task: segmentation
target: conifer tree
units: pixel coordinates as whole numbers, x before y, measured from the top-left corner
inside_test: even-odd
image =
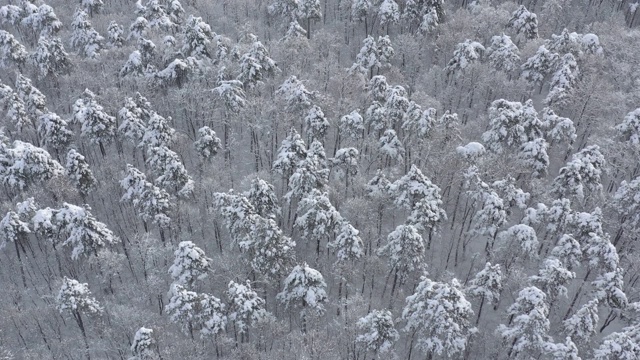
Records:
[[[487,48],[487,54],[489,62],[495,69],[505,71],[506,73],[510,73],[515,70],[520,62],[519,51],[516,45],[512,42],[510,37],[504,34],[502,35],[493,36],[491,40],[491,46]]]
[[[72,149],[67,153],[65,170],[67,175],[83,197],[86,197],[92,189],[96,186],[97,182],[88,164],[85,159],[85,157],[74,149]]]
[[[530,286],[520,291],[516,300],[508,309],[508,315],[510,315],[510,320],[508,325],[501,324],[498,328],[500,335],[511,344],[508,356],[524,356],[527,354],[534,356],[544,350],[544,345],[552,339],[548,334],[550,327],[550,323],[548,318],[549,312],[546,295],[541,290],[534,286]]]
[[[464,42],[457,45],[452,58],[448,63],[445,69],[448,77],[451,74],[458,76],[469,66],[480,59],[485,50],[485,48],[478,42],[467,39]]]
[[[93,27],[91,23],[88,19],[88,15],[83,9],[77,8],[73,16],[74,20],[71,24],[72,30],[71,40],[70,42],[72,48],[78,51],[81,56],[93,59],[97,58],[101,52],[104,39]]]
[[[284,281],[284,287],[282,292],[278,293],[277,299],[287,307],[301,307],[302,330],[306,334],[306,317],[307,309],[313,310],[317,314],[325,313],[324,305],[327,301],[326,284],[322,275],[320,272],[310,267],[305,263],[295,266],[289,275]]]
[[[140,327],[136,332],[133,339],[131,347],[131,351],[134,357],[129,360],[154,360],[158,358],[154,349],[156,345],[156,341],[153,337],[153,330],[145,327]]]
[[[86,349],[86,355],[90,360],[89,352],[90,348],[88,343],[85,324],[83,320],[83,315],[94,315],[102,313],[103,309],[99,304],[97,300],[92,296],[87,283],[81,283],[74,279],[70,279],[65,276],[60,289],[56,298],[56,306],[60,313],[70,312],[72,315],[82,334]]]
[[[203,21],[201,17],[190,15],[182,27],[182,31],[183,43],[182,52],[185,57],[192,56],[197,58],[200,57],[205,57],[210,58],[210,54],[208,48],[208,46],[215,36],[215,34],[209,25]]]
[[[601,176],[606,164],[606,160],[600,151],[599,145],[592,145],[586,147],[577,153],[573,154],[572,158],[564,167],[560,169],[559,174],[554,180],[553,185],[553,192],[560,196],[572,195],[582,202],[588,194],[586,190],[597,195],[602,191]]]
[[[503,286],[502,285],[502,281],[503,277],[500,264],[493,265],[489,262],[487,262],[482,270],[475,275],[474,279],[472,279],[467,290],[471,296],[480,298],[480,302],[476,324],[477,325],[480,319],[485,301],[494,305],[498,303]]]
[[[265,301],[252,289],[250,281],[247,281],[243,284],[230,281],[228,285],[227,296],[230,302],[228,312],[229,312],[228,319],[233,322],[235,327],[243,336],[248,333],[249,327],[266,318],[269,315],[265,309]]]
[[[10,33],[4,30],[0,30],[0,67],[6,68],[12,63],[18,65],[18,67],[26,61],[28,54],[25,47],[16,40],[14,36]]]
[[[563,322],[565,332],[573,339],[574,339],[579,343],[587,342],[590,338],[596,334],[599,319],[598,312],[598,305],[599,303],[597,299],[593,299],[584,305],[573,315]]]
[[[207,160],[216,155],[222,146],[221,140],[217,136],[216,132],[207,126],[198,129],[198,139],[194,143],[195,148],[198,153],[203,159]]]
[[[538,22],[537,15],[533,13],[526,9],[525,5],[521,5],[517,10],[513,12],[512,16],[507,25],[515,31],[518,37],[529,39],[536,39],[538,36]]]
[[[415,227],[411,225],[398,225],[395,230],[390,233],[387,238],[388,242],[385,246],[379,248],[377,252],[378,256],[388,256],[389,267],[394,274],[394,280],[392,290],[393,295],[397,281],[400,280],[400,284],[404,283],[410,273],[421,270],[425,267],[424,261],[425,249],[425,244],[423,238]]]
[[[115,117],[109,115],[105,112],[103,107],[97,102],[95,94],[86,88],[82,96],[73,105],[73,121],[78,122],[82,125],[81,132],[83,136],[87,136],[91,142],[99,145],[103,157],[107,155],[104,145],[108,144],[114,139],[116,128],[116,121]]]
[[[68,54],[66,51],[60,38],[52,37],[43,37],[41,36],[38,41],[37,47],[33,53],[29,55],[27,61],[34,66],[38,68],[40,78],[45,78],[49,76],[56,77],[62,74],[66,74],[70,71],[72,64]]]
[[[31,185],[39,181],[46,181],[60,175],[64,174],[64,168],[55,160],[51,156],[46,150],[32,145],[32,144],[17,140],[13,142],[13,147],[9,148],[6,144],[0,144],[0,176],[2,183],[10,187],[22,190]]]
[[[529,58],[525,63],[521,65],[521,77],[528,81],[542,86],[544,80],[552,71],[555,67],[555,65],[559,59],[559,54],[550,51],[543,45],[541,45],[535,54]]]
[[[208,276],[212,266],[212,260],[206,256],[203,250],[198,247],[191,241],[184,241],[179,243],[177,248],[174,253],[175,256],[173,264],[169,269],[169,272],[175,283],[191,288],[193,287],[196,280],[202,280]]]
[[[388,310],[374,310],[367,315],[359,319],[357,323],[359,330],[363,332],[355,338],[357,343],[364,343],[367,349],[372,351],[376,354],[383,354],[389,351],[394,344],[400,337],[396,328],[395,330],[392,313]]]
[[[413,294],[407,297],[405,306],[402,313],[402,319],[406,321],[405,332],[416,332],[419,336],[417,340],[418,347],[430,355],[453,357],[464,352],[468,344],[468,337],[477,330],[471,326],[470,319],[473,314],[470,303],[466,299],[458,281],[454,278],[450,283],[434,282],[424,275]]]
[[[122,26],[118,24],[114,21],[111,21],[108,26],[107,31],[107,43],[110,47],[115,48],[121,48],[124,44],[125,40],[123,36],[124,30]]]
[[[251,187],[246,195],[248,200],[253,206],[257,214],[265,218],[276,220],[281,214],[281,209],[276,195],[274,186],[262,179],[257,178],[252,180]]]

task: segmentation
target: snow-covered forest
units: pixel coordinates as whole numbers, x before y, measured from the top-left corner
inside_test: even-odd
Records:
[[[640,360],[640,17],[637,0],[65,0],[0,0],[0,359],[471,359]]]

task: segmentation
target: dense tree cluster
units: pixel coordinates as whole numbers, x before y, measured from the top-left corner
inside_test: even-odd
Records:
[[[0,307],[0,358],[42,359],[370,359],[462,358],[469,359],[640,359],[640,308],[638,239],[640,228],[640,180],[637,161],[640,142],[639,6],[636,2],[539,1],[345,0],[194,1],[178,0],[13,0],[0,4],[0,200],[0,292],[5,300]]]

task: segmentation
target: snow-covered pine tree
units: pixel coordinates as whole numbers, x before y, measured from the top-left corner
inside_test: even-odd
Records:
[[[285,196],[285,198],[291,201],[292,197],[300,198],[314,190],[324,191],[328,181],[329,169],[323,168],[314,155],[309,153],[306,158],[299,162],[293,173],[289,178],[288,184],[289,186],[289,190]]]
[[[578,349],[576,345],[570,336],[566,336],[564,343],[557,343],[547,342],[544,346],[544,351],[548,354],[555,360],[582,360],[578,355]]]
[[[261,83],[262,83],[262,79],[269,75],[273,75],[280,71],[275,61],[270,56],[268,51],[264,45],[259,41],[255,35],[249,34],[249,38],[253,39],[253,42],[249,51],[241,56],[240,61],[240,73],[238,76],[238,80],[240,80],[245,88],[252,88]]]
[[[412,100],[403,118],[402,129],[405,130],[408,135],[418,139],[424,139],[428,137],[436,124],[436,109],[430,108],[424,110],[414,102]]]
[[[342,262],[354,261],[361,258],[364,254],[364,244],[359,234],[359,230],[355,229],[348,221],[343,220],[335,231],[336,235],[335,240],[328,243],[328,246],[334,250],[339,263]]]
[[[52,36],[58,33],[62,29],[63,25],[55,13],[52,7],[46,4],[41,4],[34,13],[33,11],[21,20],[21,25],[31,29],[35,33],[39,32],[40,37],[45,36]]]
[[[182,285],[188,288],[192,288],[197,280],[202,280],[206,278],[212,267],[212,259],[207,257],[202,249],[198,248],[192,241],[181,241],[174,253],[175,258],[173,264],[169,269],[169,273],[176,284]]]
[[[413,332],[418,335],[417,342],[417,347],[432,356],[434,355],[452,357],[464,353],[467,347],[469,336],[478,330],[471,325],[470,320],[473,314],[471,304],[467,301],[459,283],[455,277],[450,283],[434,282],[424,275],[413,294],[406,298],[406,304],[402,313],[402,318],[406,323],[404,330],[408,332]]]
[[[392,57],[395,55],[395,51],[392,46],[389,36],[385,35],[386,36],[379,36],[377,42],[377,48],[379,64],[380,67],[384,67],[389,65]]]
[[[628,299],[624,291],[623,270],[619,267],[614,270],[600,274],[592,283],[595,289],[597,298],[600,304],[605,304],[609,306],[609,308],[617,310],[624,310],[628,305]]]
[[[96,95],[88,89],[85,89],[81,97],[73,105],[73,121],[82,124],[81,130],[82,136],[87,136],[91,143],[98,144],[103,157],[107,155],[104,145],[109,144],[114,138],[116,130],[116,121],[115,117],[109,115],[105,112],[103,107],[97,102]]]
[[[573,144],[577,138],[576,129],[574,123],[571,119],[556,115],[552,109],[547,107],[542,110],[542,124],[546,131],[546,137],[551,145],[561,142],[566,142],[568,149],[572,148]]]
[[[377,250],[377,256],[386,256],[390,270],[390,274],[394,273],[394,278],[391,292],[394,293],[398,279],[402,285],[411,273],[425,269],[426,264],[424,262],[425,248],[425,244],[423,239],[418,230],[412,225],[399,225],[387,236],[387,244]]]
[[[304,120],[305,126],[305,130],[307,137],[307,142],[310,143],[315,140],[323,141],[327,131],[330,125],[324,114],[322,110],[319,106],[313,105],[309,110]]]
[[[140,327],[136,332],[132,341],[131,350],[133,357],[128,360],[156,360],[158,357],[154,349],[157,345],[155,340],[153,337],[153,330],[145,327]]]
[[[10,33],[4,30],[0,30],[0,67],[4,68],[8,68],[10,64],[14,64],[20,67],[27,59],[28,54],[26,48],[16,40],[14,36]]]
[[[441,203],[440,188],[429,180],[416,165],[412,165],[408,172],[405,175],[398,179],[391,185],[389,190],[395,195],[394,203],[395,205],[409,210],[413,209],[418,202],[424,198]]]
[[[19,73],[16,79],[15,91],[24,104],[27,113],[31,119],[35,119],[47,112],[46,103],[46,96],[36,88],[32,84],[31,80]]]
[[[289,43],[290,44],[301,39],[307,39],[307,30],[304,29],[296,19],[290,22],[286,32],[280,41],[284,42],[285,44]]]
[[[583,257],[583,255],[580,244],[571,234],[563,234],[559,239],[555,247],[551,251],[551,255],[560,260],[563,264],[566,269],[571,270],[581,265]]]
[[[395,128],[397,123],[400,123],[403,119],[409,108],[410,104],[409,95],[405,88],[399,85],[398,85],[387,88],[386,95],[384,109],[385,107],[385,115],[387,118],[387,122],[391,128]]]
[[[370,78],[372,78],[374,69],[380,66],[380,62],[378,58],[378,49],[375,40],[372,36],[367,36],[363,41],[363,45],[358,54],[354,63],[350,69],[350,72],[354,72],[357,71],[363,74],[368,74]]]
[[[308,109],[313,105],[313,101],[316,96],[316,92],[307,90],[302,81],[298,80],[296,76],[292,75],[277,88],[275,94],[285,101],[288,110],[293,111],[303,111]]]
[[[385,160],[385,164],[389,164],[392,160],[398,163],[403,163],[405,153],[406,151],[402,143],[393,129],[387,129],[379,139],[378,143],[379,147],[378,151]]]
[[[172,127],[170,127],[171,118],[166,119],[155,112],[152,112],[149,119],[139,146],[148,148],[164,146],[166,147],[170,146],[173,142],[175,131]]]
[[[299,0],[300,4],[298,10],[299,16],[306,21],[306,26],[307,38],[310,39],[311,37],[311,20],[316,20],[322,18],[322,13],[320,0]]]
[[[341,117],[340,120],[340,126],[341,134],[345,135],[354,139],[358,139],[363,137],[365,128],[363,118],[358,111],[359,110],[355,110],[350,113]]]
[[[217,298],[211,295],[203,293],[197,293],[186,289],[180,285],[175,283],[171,285],[170,296],[170,301],[166,308],[172,322],[180,323],[183,331],[188,334],[193,335],[193,330],[199,330],[201,338],[218,334],[225,328],[227,321],[227,317],[225,314],[225,305]]]
[[[211,157],[215,156],[222,147],[221,140],[217,136],[216,132],[207,126],[198,129],[198,139],[194,142],[194,146],[200,157],[206,160],[212,159]]]
[[[92,295],[90,291],[87,283],[81,283],[74,279],[64,276],[61,287],[55,300],[56,306],[60,313],[70,312],[81,331],[85,345],[87,358],[90,358],[89,353],[90,349],[87,338],[86,329],[83,319],[83,315],[97,315],[102,313],[103,309]]]
[[[373,5],[370,0],[353,0],[351,7],[351,15],[354,20],[365,23],[365,33],[369,33],[368,28],[368,15],[370,15]]]
[[[177,29],[178,25],[174,23],[172,19],[169,15],[167,11],[167,7],[161,4],[160,0],[149,0],[146,4],[145,18],[149,19],[149,26],[153,28],[161,29],[167,31],[174,31]]]
[[[510,345],[508,356],[526,356],[526,354],[533,356],[539,355],[544,349],[544,345],[552,339],[548,334],[550,327],[550,323],[548,318],[549,312],[546,296],[543,291],[534,286],[521,289],[516,300],[508,309],[508,313],[510,320],[508,325],[501,324],[498,328],[498,332],[503,339],[508,340]]]
[[[21,253],[26,253],[24,240],[27,240],[27,236],[31,233],[28,222],[22,221],[20,214],[10,210],[0,221],[0,249],[4,249],[8,243],[13,243],[16,253],[17,258],[19,263],[22,282],[25,289],[27,288],[24,263],[23,262]]]
[[[241,81],[235,80],[225,80],[220,82],[218,86],[212,90],[223,100],[223,101],[227,110],[233,114],[238,114],[241,109],[245,107],[247,103],[245,93],[242,89],[243,85]]]
[[[250,263],[253,270],[256,274],[265,276],[269,280],[280,280],[293,265],[295,261],[295,255],[294,250],[296,243],[282,233],[274,219],[268,219],[256,214],[251,214],[246,220],[246,225],[248,228],[249,236],[239,243],[240,249],[249,252],[251,258]]]
[[[120,183],[125,192],[120,201],[131,201],[134,207],[138,211],[138,215],[144,222],[145,231],[148,231],[147,224],[149,222],[156,224],[160,227],[160,236],[164,242],[164,234],[163,229],[168,227],[171,221],[168,214],[171,206],[169,194],[163,189],[158,187],[147,181],[146,180],[146,175],[131,165],[127,164],[126,176]]]
[[[287,307],[301,307],[302,330],[305,334],[307,329],[306,320],[307,307],[317,314],[321,314],[325,312],[324,305],[327,301],[326,284],[322,275],[320,272],[308,266],[306,262],[302,264],[295,266],[289,275],[284,281],[284,287],[282,292],[278,293],[277,299]]]
[[[532,170],[532,177],[542,177],[546,175],[550,162],[548,152],[549,145],[544,138],[537,138],[522,144],[519,150],[518,159],[523,168]]]
[[[558,106],[565,103],[574,91],[577,83],[580,72],[576,59],[572,54],[568,53],[560,58],[558,68],[551,79],[550,90],[545,100],[545,104],[549,106],[553,105]]]
[[[506,230],[500,233],[499,236],[500,240],[504,243],[506,248],[519,248],[514,257],[535,258],[537,254],[539,243],[535,230],[530,226],[522,224],[517,224],[510,227]]]
[[[491,40],[491,45],[486,49],[489,62],[495,69],[503,71],[509,74],[518,68],[520,61],[519,51],[517,46],[513,43],[508,35],[501,35],[493,36]]]
[[[213,193],[213,203],[223,217],[225,225],[234,243],[239,246],[241,251],[247,251],[254,240],[250,236],[252,224],[250,220],[252,215],[257,214],[253,206],[245,196],[239,195],[230,190],[228,193]]]
[[[533,56],[527,59],[525,63],[521,65],[521,77],[528,81],[538,85],[542,87],[544,79],[552,72],[559,58],[558,54],[550,51],[543,45],[541,45]]]
[[[252,288],[249,279],[243,284],[230,281],[228,285],[227,296],[229,300],[228,314],[228,319],[234,323],[234,328],[241,334],[243,338],[247,338],[248,328],[265,319],[269,315],[265,308],[265,302]]]
[[[149,27],[149,23],[147,19],[143,17],[137,17],[131,24],[129,27],[129,33],[126,40],[137,40],[146,36],[147,36],[147,32]]]
[[[305,239],[307,239],[307,244],[316,242],[316,256],[320,255],[321,240],[330,238],[340,229],[339,226],[343,222],[343,218],[331,203],[327,193],[322,193],[319,189],[312,188],[302,196],[298,204],[297,212],[298,216],[295,222],[295,226],[301,230]]]
[[[73,22],[71,23],[72,33],[70,43],[72,48],[78,51],[81,56],[96,59],[100,54],[104,39],[93,27],[91,23],[88,19],[88,14],[82,8],[77,8],[73,16]]]
[[[383,354],[389,351],[400,336],[394,325],[392,313],[388,310],[373,310],[367,315],[359,319],[357,323],[357,327],[361,332],[356,338],[356,342],[363,343],[367,350],[371,351],[375,354]]]
[[[615,129],[620,137],[625,141],[635,146],[640,145],[640,107],[628,113],[627,114],[621,123],[615,126]]]
[[[571,160],[567,162],[566,166],[560,169],[559,174],[554,180],[552,189],[554,193],[560,196],[564,196],[571,195],[576,197],[580,202],[584,202],[585,198],[588,194],[587,191],[597,196],[602,191],[601,176],[606,164],[606,161],[598,145],[592,145],[586,147],[577,153],[573,154]]]
[[[523,144],[534,140],[543,136],[542,128],[543,124],[539,119],[530,99],[524,104],[500,99],[492,102],[489,108],[489,129],[482,134],[482,138],[485,144],[490,150],[501,154],[505,148],[520,148]]]
[[[403,18],[411,22],[423,34],[433,31],[440,23],[444,21],[445,12],[443,0],[408,0],[405,5],[403,13]]]
[[[598,360],[637,359],[640,355],[640,325],[634,324],[624,328],[621,331],[615,332],[605,337],[599,347],[594,352],[594,359]]]
[[[54,211],[56,227],[66,235],[66,240],[62,242],[63,247],[69,245],[73,247],[71,256],[74,260],[78,259],[81,255],[88,256],[92,254],[97,256],[99,251],[108,245],[116,243],[118,239],[114,233],[103,223],[98,221],[91,213],[91,208],[86,204],[81,207],[63,202],[63,207]]]
[[[123,36],[124,32],[124,28],[112,20],[109,24],[107,30],[107,45],[112,48],[121,48],[124,44],[125,40]]]
[[[191,15],[182,26],[183,47],[181,51],[185,57],[191,57],[201,58],[203,57],[210,58],[210,54],[208,48],[208,46],[214,38],[216,34],[212,31],[210,26],[200,17]]]
[[[513,29],[516,33],[518,38],[523,38],[529,40],[538,38],[538,22],[537,15],[533,13],[526,9],[525,5],[520,5],[518,9],[512,13],[512,16],[507,25],[508,27]]]
[[[380,23],[382,27],[386,25],[388,30],[388,25],[397,23],[400,19],[400,9],[398,4],[393,0],[382,0],[378,8],[378,16]]]
[[[156,183],[175,193],[181,197],[189,197],[193,193],[195,184],[193,180],[182,163],[180,157],[176,153],[165,146],[160,146],[156,147],[149,147],[147,150],[147,162],[157,176]]]
[[[468,286],[467,291],[471,296],[480,298],[480,303],[478,311],[478,316],[476,322],[476,326],[479,322],[485,301],[494,305],[498,303],[503,288],[502,283],[503,277],[500,264],[493,265],[489,262],[487,262],[482,270],[477,273]]]
[[[96,14],[100,12],[100,11],[104,5],[103,0],[81,0],[81,5],[89,14],[92,18],[94,13]]]
[[[68,54],[64,48],[63,44],[60,38],[52,37],[40,37],[35,51],[29,55],[27,61],[38,69],[40,78],[45,78],[49,76],[54,77],[68,73],[72,65],[71,61]]]
[[[0,144],[0,175],[2,183],[11,187],[21,190],[39,181],[46,181],[54,177],[64,175],[64,168],[55,160],[51,156],[46,150],[18,140],[14,140],[12,149],[5,144]]]
[[[83,197],[86,197],[92,189],[96,186],[97,182],[84,156],[74,149],[70,149],[66,157],[65,173]]]
[[[342,148],[337,150],[334,157],[328,160],[333,168],[337,168],[347,179],[351,176],[354,176],[358,174],[358,165],[359,151],[355,148],[352,147],[348,148]]]
[[[588,342],[597,332],[597,327],[599,319],[598,312],[598,307],[599,303],[598,299],[593,299],[586,303],[573,315],[563,322],[564,330],[570,337],[580,343]]]
[[[265,218],[276,220],[281,214],[281,209],[276,195],[274,186],[262,179],[258,178],[252,180],[250,190],[245,194],[250,203],[253,205],[257,214]]]
[[[10,86],[0,84],[0,102],[3,106],[3,110],[6,110],[6,115],[12,122],[15,128],[18,132],[22,132],[23,128],[33,126],[32,119],[27,112],[26,105],[18,93],[13,91]]]
[[[478,42],[467,39],[465,41],[456,45],[452,58],[444,69],[449,77],[452,73],[457,77],[469,66],[480,59],[485,50],[484,46]]]
[[[118,118],[120,121],[118,131],[134,144],[138,145],[142,140],[147,126],[146,123],[150,118],[152,113],[151,106],[147,99],[137,92],[134,97],[126,97],[124,106],[118,111]]]
[[[575,273],[567,269],[560,260],[552,257],[545,259],[537,275],[534,275],[529,278],[530,282],[544,292],[547,296],[548,301],[552,304],[558,296],[567,296],[567,290],[566,286],[571,280],[575,278]]]

